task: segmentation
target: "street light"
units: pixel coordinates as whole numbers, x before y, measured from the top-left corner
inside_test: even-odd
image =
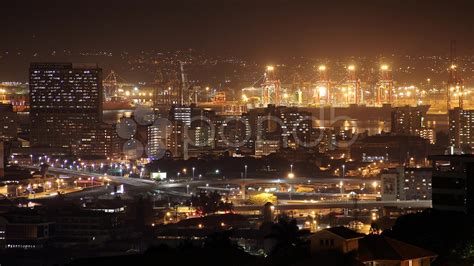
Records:
[[[290,172],[293,173],[293,164],[290,164]]]
[[[192,167],[192,178],[194,181],[195,175],[195,167]]]
[[[340,186],[340,190],[341,198],[343,197],[344,191],[343,185],[343,181],[340,181],[339,186]]]
[[[246,164],[244,167],[244,179],[248,178],[247,177],[247,170],[248,166]]]

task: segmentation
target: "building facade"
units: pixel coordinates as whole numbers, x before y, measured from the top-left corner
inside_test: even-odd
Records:
[[[9,141],[10,140],[14,140],[18,137],[18,133],[19,123],[17,114],[13,110],[13,106],[10,104],[0,104],[0,139],[3,140]]]
[[[429,159],[432,163],[433,172],[432,177],[432,200],[433,208],[436,209],[450,211],[457,211],[466,213],[470,215],[474,215],[474,181],[472,177],[474,176],[474,155],[438,155],[436,156],[430,156]]]
[[[426,112],[425,108],[416,107],[408,106],[402,107],[397,107],[392,110],[391,115],[391,133],[399,135],[408,135],[419,136],[430,141],[431,145],[435,143],[435,138],[433,129],[426,127],[425,122]]]
[[[474,145],[474,110],[466,110],[459,108],[455,108],[449,111],[449,145],[456,149],[461,149],[465,147],[472,148]]]
[[[427,168],[398,167],[384,170],[381,175],[381,194],[382,200],[431,200],[432,196],[432,168]]]
[[[58,148],[68,148],[72,154],[83,155],[113,156],[113,145],[112,129],[102,123],[102,105],[103,101],[102,70],[95,64],[49,63],[31,63],[30,68],[30,110],[31,132],[31,147]]]

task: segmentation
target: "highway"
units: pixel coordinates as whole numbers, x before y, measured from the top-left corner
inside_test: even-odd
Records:
[[[158,186],[159,189],[165,189],[180,188],[185,187],[188,185],[191,187],[198,186],[223,185],[227,185],[246,186],[258,184],[309,184],[332,183],[337,183],[342,182],[346,184],[364,184],[362,183],[371,184],[374,182],[380,182],[376,179],[354,178],[326,178],[313,178],[273,179],[252,178],[242,179],[231,179],[209,180],[192,180],[185,182],[173,182],[159,183]]]
[[[320,209],[343,208],[347,208],[349,209],[354,208],[354,201],[324,201],[293,203],[289,203],[289,201],[278,201],[282,204],[275,205],[275,210],[291,210]],[[415,201],[412,200],[408,201],[357,201],[357,208],[368,209],[387,207],[408,208],[431,208],[432,204],[431,200],[423,200]],[[234,206],[234,211],[253,211],[262,210],[264,206],[244,205],[238,205]]]
[[[346,184],[360,184],[364,183],[369,184],[376,182],[380,181],[375,179],[355,178],[330,178],[326,177],[322,178],[277,178],[269,179],[257,178],[235,179],[230,179],[208,180],[204,179],[196,180],[189,180],[178,182],[164,182],[158,183],[153,180],[107,175],[60,168],[48,167],[48,173],[59,174],[82,177],[96,177],[107,176],[110,180],[115,182],[133,186],[155,186],[159,189],[163,189],[182,188],[187,186],[194,187],[214,185],[227,185],[246,186],[258,184],[309,184],[332,183],[338,183],[342,181]],[[39,170],[39,168],[35,166],[23,166],[26,168],[34,170]]]
[[[338,183],[342,181],[346,184],[357,184],[379,182],[379,180],[358,178],[315,178],[271,179],[249,178],[245,179],[195,180],[190,180],[178,182],[164,182],[158,183],[152,180],[107,175],[106,177],[115,182],[135,187],[140,190],[147,189],[154,189],[166,193],[180,197],[188,197],[191,195],[173,189],[186,189],[187,185],[190,188],[206,188],[210,186],[229,185],[240,187],[258,184],[310,184],[333,183]],[[334,208],[354,208],[354,201],[349,200],[345,201],[331,200],[318,201],[286,200],[279,200],[279,202],[275,207],[279,210],[327,209]],[[368,209],[386,207],[409,208],[429,208],[433,206],[431,200],[408,201],[387,201],[361,200],[357,202],[358,208]],[[100,177],[106,175],[58,168],[49,168],[48,172],[54,174],[60,174],[78,177]],[[235,211],[257,211],[262,209],[262,206],[246,205],[234,205]],[[29,169],[38,170],[37,167],[26,166]],[[92,191],[87,192],[75,192],[79,194],[93,193]]]
[[[152,187],[156,185],[155,181],[150,180],[146,179],[130,178],[118,176],[107,175],[95,173],[86,172],[82,172],[74,170],[50,167],[48,169],[48,173],[56,174],[60,174],[79,177],[101,177],[105,176],[114,182],[121,183],[127,185],[141,187]],[[38,170],[38,167],[28,166],[23,167],[34,170]]]

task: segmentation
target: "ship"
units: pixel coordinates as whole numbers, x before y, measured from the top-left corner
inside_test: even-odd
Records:
[[[111,97],[111,99],[103,102],[103,109],[106,110],[126,110],[134,108],[131,102],[120,97]]]

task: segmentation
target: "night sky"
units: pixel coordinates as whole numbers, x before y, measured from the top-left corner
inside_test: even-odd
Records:
[[[472,1],[412,1],[376,0],[346,1],[250,0],[234,1],[230,0],[172,1],[87,0],[77,1],[29,0],[16,1],[2,1],[0,21],[0,50],[33,50],[53,49],[131,51],[146,49],[162,49],[173,50],[185,48],[196,48],[210,53],[251,57],[255,58],[297,56],[369,55],[380,53],[438,54],[447,52],[450,39],[456,39],[459,45],[465,47],[464,52],[471,53],[474,42],[473,26],[474,22]]]

